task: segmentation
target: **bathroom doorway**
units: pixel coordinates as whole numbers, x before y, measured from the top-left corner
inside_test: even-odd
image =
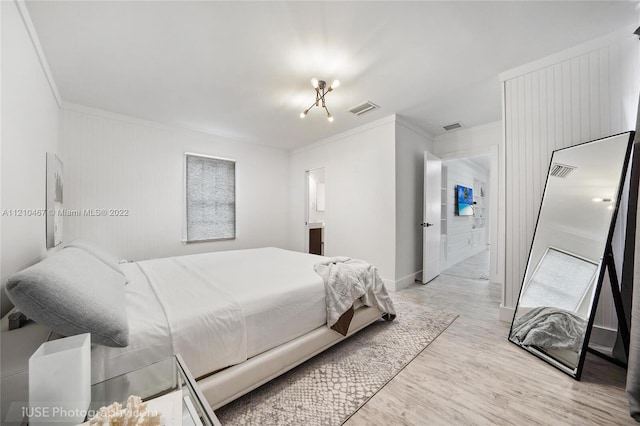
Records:
[[[441,259],[440,257],[442,274],[485,281],[490,279],[491,217],[494,213],[491,208],[495,190],[492,186],[494,172],[490,154],[485,154],[444,160],[442,166]]]
[[[306,225],[305,246],[308,253],[320,255],[324,255],[326,215],[326,201],[325,168],[319,168],[307,171],[307,180],[306,184],[307,202],[306,210],[307,212],[305,224]]]

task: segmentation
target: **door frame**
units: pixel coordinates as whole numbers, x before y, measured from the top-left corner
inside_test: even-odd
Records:
[[[489,241],[490,259],[490,281],[500,283],[504,297],[505,268],[504,261],[505,257],[504,214],[504,178],[502,175],[504,169],[500,167],[501,160],[499,145],[495,144],[489,146],[440,154],[438,156],[442,161],[449,160],[453,160],[488,154],[490,157],[490,164],[489,189],[491,196],[489,205],[490,225]]]
[[[312,169],[308,170],[305,170],[304,177],[304,219],[303,242],[303,253],[309,253],[309,212],[310,192],[309,183],[310,173]]]
[[[327,177],[326,179],[327,167],[325,166],[319,166],[307,169],[306,168],[304,175],[304,214],[303,247],[303,253],[309,253],[309,233],[310,229],[309,224],[309,217],[310,211],[309,207],[310,203],[310,196],[309,179],[311,172],[322,169],[325,171],[325,190],[326,192]],[[325,228],[323,231],[323,239],[326,239],[326,220],[325,222]],[[325,211],[327,208],[327,200],[325,194]],[[325,212],[325,218],[326,216],[326,210]]]

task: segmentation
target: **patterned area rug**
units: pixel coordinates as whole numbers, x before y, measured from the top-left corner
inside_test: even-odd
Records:
[[[444,331],[458,316],[452,313],[431,311],[413,302],[401,300],[396,297],[394,301],[398,316],[393,322],[379,321],[301,365],[237,400],[217,410],[216,413],[223,425],[341,425]]]

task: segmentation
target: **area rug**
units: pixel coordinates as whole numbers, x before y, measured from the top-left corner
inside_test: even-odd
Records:
[[[223,425],[324,425],[341,425],[444,331],[457,318],[455,314],[430,310],[415,303],[396,298],[394,301],[398,316],[393,322],[379,321],[308,361],[237,400],[217,410],[216,414]]]

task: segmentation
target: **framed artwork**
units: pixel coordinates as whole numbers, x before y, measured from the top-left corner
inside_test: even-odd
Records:
[[[460,185],[456,185],[456,204],[457,208],[456,213],[460,216],[473,216],[474,213],[473,208],[473,189],[471,188]]]
[[[62,242],[63,228],[63,181],[62,177],[63,173],[63,165],[60,159],[54,153],[46,153],[46,206],[47,212],[46,221],[46,248],[52,248],[58,245]]]

